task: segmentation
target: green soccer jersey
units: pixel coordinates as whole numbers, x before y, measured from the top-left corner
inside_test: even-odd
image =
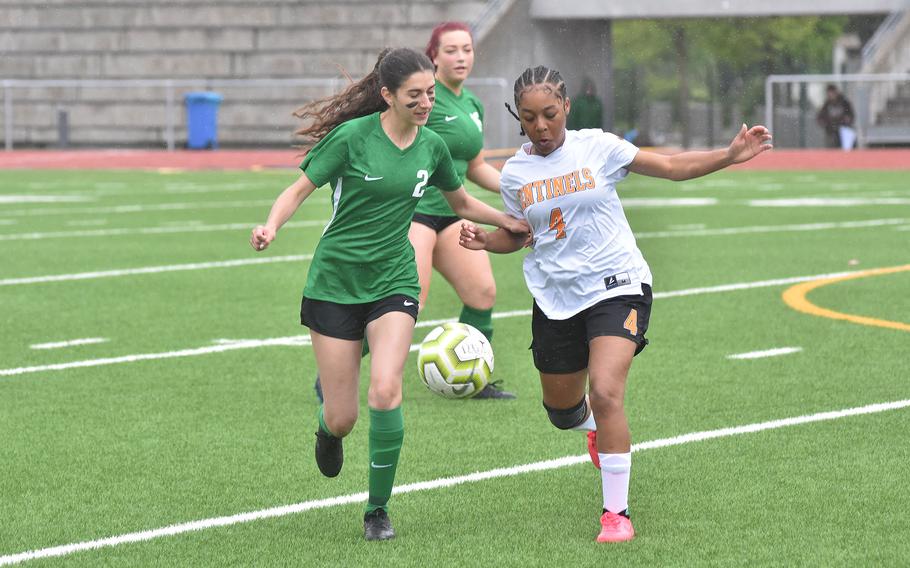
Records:
[[[452,156],[460,181],[464,183],[469,161],[475,158],[483,148],[483,124],[484,110],[481,102],[471,91],[463,87],[460,95],[456,95],[442,83],[436,81],[436,100],[426,125],[442,137]],[[417,212],[428,215],[447,216],[455,215],[442,194],[431,185],[417,207]]]
[[[345,122],[334,129],[309,152],[300,167],[318,188],[330,182],[332,215],[317,246],[308,274],[304,294],[308,298],[347,304],[371,302],[395,294],[404,294],[417,298],[420,290],[413,249],[408,238],[409,227],[416,206],[429,185],[449,191],[459,189],[461,183],[443,139],[430,130],[421,126],[413,143],[403,150],[395,146],[382,129],[378,113]]]

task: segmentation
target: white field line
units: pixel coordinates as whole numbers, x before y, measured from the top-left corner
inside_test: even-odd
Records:
[[[671,231],[690,230],[702,230],[706,228],[706,225],[702,223],[697,224],[673,225],[668,226],[667,229]]]
[[[259,340],[237,340],[204,347],[159,353],[137,354],[48,365],[0,370],[0,376],[10,376],[43,371],[63,370],[77,368],[93,367],[149,360],[155,360],[196,356],[242,349],[258,348],[268,346],[297,346],[309,344],[308,337],[297,336]]]
[[[312,341],[309,335],[303,334],[303,335],[266,339],[216,339],[211,342],[217,346],[226,347],[230,349],[244,349],[273,346],[289,346],[294,347],[311,345]],[[211,352],[221,352],[219,351],[208,351]]]
[[[93,200],[93,198],[83,195],[0,195],[0,204],[40,203],[80,202]]]
[[[362,492],[237,514],[176,524],[160,528],[124,534],[117,536],[0,556],[0,566],[10,565],[36,559],[65,556],[79,552],[153,540],[158,538],[286,516],[312,510],[322,509],[363,502],[368,496],[366,492]],[[800,425],[910,408],[910,400],[896,401],[793,417],[714,430],[696,432],[634,444],[631,452],[637,452]],[[459,485],[558,469],[587,462],[590,458],[585,454],[568,456],[509,467],[500,468],[463,475],[407,484],[395,487],[392,493],[398,495],[452,487]]]
[[[198,226],[204,226],[206,225],[205,221],[201,220],[180,220],[176,221],[164,221],[160,223],[160,227],[175,227]]]
[[[140,213],[158,211],[177,211],[251,207],[270,207],[275,200],[247,200],[245,201],[206,202],[186,202],[155,204],[134,204],[111,206],[83,207],[39,208],[22,209],[2,212],[6,216],[29,216],[36,215],[40,216],[53,215],[84,214],[121,214]]]
[[[103,271],[18,278],[0,279],[0,286],[6,286],[91,279],[153,274],[168,272],[187,271],[217,268],[228,268],[240,266],[275,263],[304,261],[312,259],[312,254],[292,255],[269,257],[263,257],[187,264],[144,267]]]
[[[632,208],[642,208],[653,207],[657,208],[670,207],[689,207],[710,206],[717,205],[718,201],[716,198],[626,198],[621,200],[623,207]]]
[[[95,344],[109,342],[107,338],[96,337],[94,338],[84,338],[65,341],[36,344],[30,345],[31,349],[41,350],[46,349],[54,349],[74,346]]]
[[[656,292],[652,295],[654,299],[706,294],[704,293],[716,293],[742,290],[786,285],[820,279],[825,279],[855,274],[862,271],[848,271],[842,272],[807,276],[793,277],[777,279],[758,281],[747,283],[740,283],[707,287],[685,289],[681,290],[664,292]]]
[[[669,238],[691,236],[711,236],[745,234],[790,232],[864,228],[894,225],[902,225],[908,223],[910,219],[883,219],[858,221],[781,225],[721,228],[677,231],[664,231],[635,233],[636,239],[649,238]]]
[[[513,310],[515,311],[496,312],[491,315],[494,319],[529,316],[533,312],[530,310]],[[443,319],[419,321],[416,323],[415,328],[435,327],[445,323],[457,322],[458,318],[453,317]],[[410,345],[409,352],[413,352],[418,351],[420,347],[420,343]]]
[[[99,226],[108,224],[110,220],[101,218],[99,219],[73,220],[66,222],[66,225],[72,227],[80,227]]]
[[[40,240],[58,238],[99,237],[135,235],[175,234],[243,230],[250,230],[257,225],[256,221],[249,222],[205,225],[199,225],[187,223],[180,225],[174,225],[154,227],[95,229],[47,232],[17,233],[0,234],[0,241]],[[328,220],[313,220],[311,221],[291,221],[284,224],[283,228],[324,227]]]
[[[704,228],[647,232],[636,232],[634,236],[639,239],[648,238],[664,238],[790,232],[864,228],[908,224],[910,219],[875,219],[877,220],[780,225],[736,227],[708,229]],[[163,226],[154,227],[76,230],[67,231],[0,234],[0,241],[38,240],[60,238],[99,237],[134,235],[174,234],[242,230],[254,227],[257,222],[227,224]],[[324,227],[329,220],[314,220],[310,221],[289,221],[282,228]]]
[[[53,182],[47,182],[35,181],[26,183],[25,187],[32,190],[50,190],[59,189],[72,186],[73,187],[78,187],[80,193],[83,191],[84,183],[81,179],[66,179],[64,180],[56,180]]]
[[[765,358],[786,355],[800,352],[804,349],[800,347],[786,347],[782,348],[778,348],[728,355],[727,359],[741,360]]]
[[[831,198],[819,198],[814,198],[765,199],[761,200],[751,200],[747,202],[748,206],[753,207],[776,207],[781,208],[804,207],[849,207],[875,205],[910,205],[910,199],[904,198],[871,198],[867,197]]]
[[[218,345],[167,352],[140,354],[27,367],[0,369],[0,377],[21,375],[40,372],[109,365],[139,361],[203,355],[224,352],[237,349],[244,349],[268,346],[279,346],[299,345],[308,340],[308,336],[300,335],[258,340],[224,340]],[[808,276],[706,287],[654,293],[653,297],[657,299],[725,292],[783,285],[847,275],[857,273],[855,271]],[[508,312],[494,313],[493,318],[521,317],[530,315],[532,310],[518,310]],[[457,319],[451,318],[418,322],[416,327],[430,327]],[[411,351],[415,350],[412,344]]]
[[[226,184],[201,184],[177,182],[165,184],[164,191],[169,194],[190,194],[213,193],[247,191],[261,189],[262,184],[253,182],[241,182]]]
[[[762,184],[759,183],[745,183],[737,180],[727,179],[722,179],[702,178],[698,180],[694,180],[681,184],[680,190],[685,191],[691,191],[704,190],[707,188],[728,188],[752,186],[754,187]]]

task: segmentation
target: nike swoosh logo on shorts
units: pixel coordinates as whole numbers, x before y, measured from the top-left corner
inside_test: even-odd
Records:
[[[373,468],[380,469],[385,468],[392,467],[393,464],[376,464],[375,462],[371,462],[371,467]]]
[[[364,178],[365,181],[374,181],[383,179],[383,177],[372,177],[368,175],[365,175]]]
[[[408,301],[404,301],[404,306],[408,307],[416,305],[412,302]]]
[[[458,118],[458,116],[445,116],[445,121],[448,122],[449,122]]]

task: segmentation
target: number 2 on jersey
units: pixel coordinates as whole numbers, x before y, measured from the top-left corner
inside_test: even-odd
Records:
[[[427,170],[420,170],[417,172],[417,176],[420,180],[415,187],[413,192],[412,197],[419,198],[424,194],[425,190],[424,189],[428,182],[429,175]]]
[[[556,230],[556,239],[561,239],[566,237],[565,227],[566,227],[561,208],[553,208],[550,213],[549,230]]]

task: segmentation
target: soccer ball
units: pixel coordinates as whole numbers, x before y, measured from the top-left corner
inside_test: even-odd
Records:
[[[473,396],[487,386],[494,367],[494,359],[491,345],[484,335],[474,327],[463,323],[445,323],[429,332],[420,347],[417,362],[419,376],[431,391],[445,398],[467,398]]]

